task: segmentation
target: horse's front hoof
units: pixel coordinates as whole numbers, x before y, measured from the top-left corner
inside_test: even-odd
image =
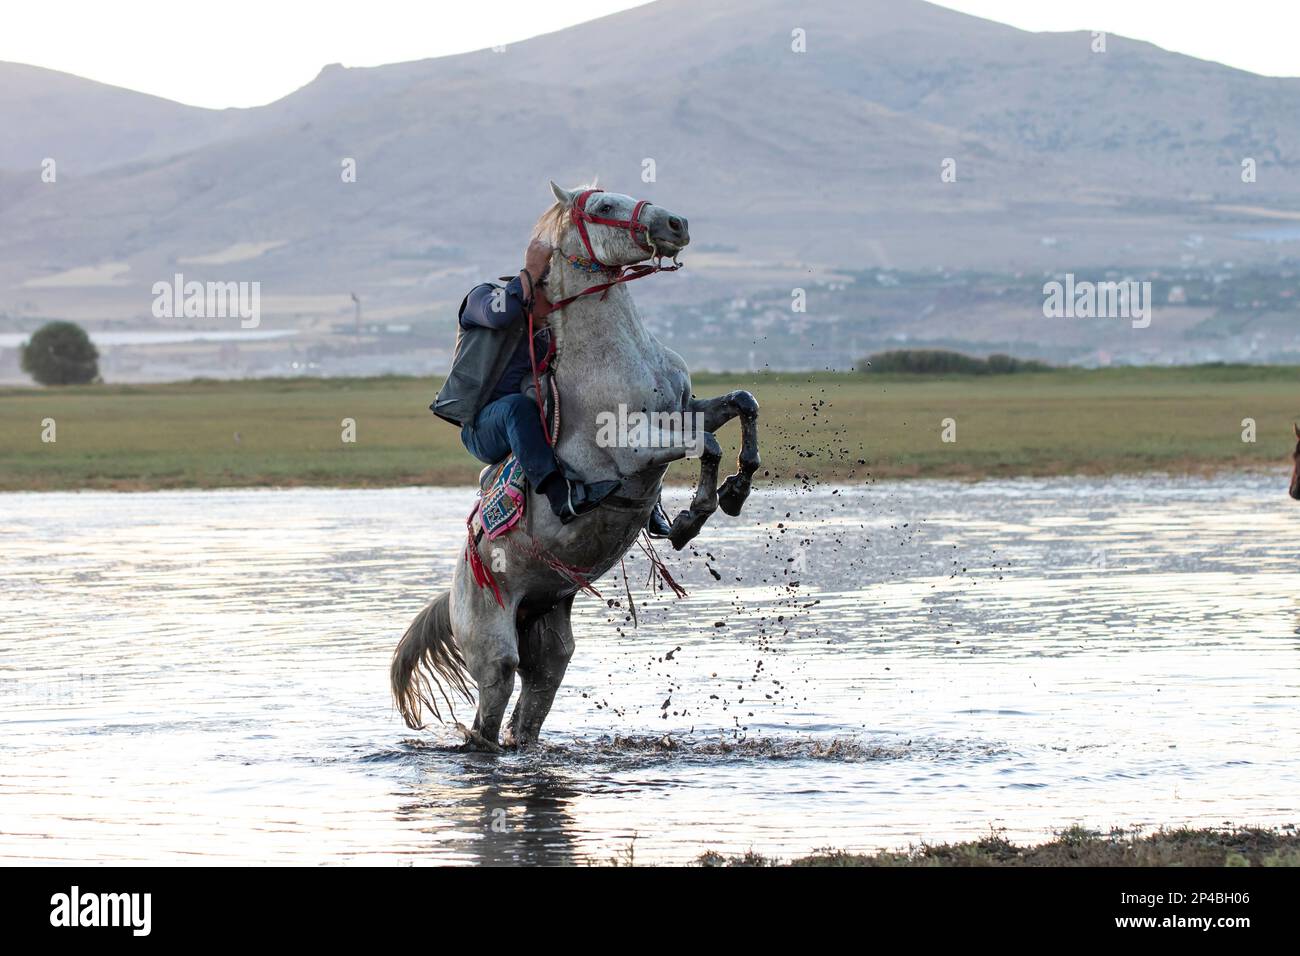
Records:
[[[692,540],[697,536],[708,517],[707,513],[697,512],[692,509],[679,512],[671,527],[668,538],[674,549],[680,551]]]
[[[719,506],[725,514],[734,517],[739,515],[751,489],[751,483],[748,477],[738,473],[726,478],[718,493]]]

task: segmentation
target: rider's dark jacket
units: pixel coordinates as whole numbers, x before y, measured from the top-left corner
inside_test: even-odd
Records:
[[[519,392],[529,376],[530,364],[527,337],[527,315],[520,278],[516,276],[503,287],[489,283],[481,284],[470,291],[460,305],[457,338],[451,371],[430,408],[438,416],[457,425],[472,424],[483,407],[504,395]],[[547,355],[550,338],[549,328],[535,333],[534,344],[539,361]]]

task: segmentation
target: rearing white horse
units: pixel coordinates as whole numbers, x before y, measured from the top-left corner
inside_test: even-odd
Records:
[[[551,183],[557,201],[538,221],[538,234],[554,246],[546,291],[552,303],[574,298],[549,316],[557,348],[552,364],[562,418],[555,448],[558,458],[585,481],[621,479],[621,488],[595,511],[563,525],[534,488],[529,491],[527,519],[493,542],[496,590],[478,585],[470,563],[472,540],[456,562],[452,585],[419,613],[398,644],[391,667],[392,691],[407,726],[420,729],[424,707],[441,717],[436,697],[455,691],[470,699],[467,674],[477,686],[479,704],[467,746],[496,751],[503,719],[518,673],[523,687],[507,729],[509,742],[522,747],[535,743],[574,650],[570,618],[573,599],[584,579],[594,581],[619,561],[636,540],[658,498],[668,464],[699,452],[701,477],[690,508],[676,515],[669,540],[679,549],[692,539],[719,505],[728,515],[738,515],[749,493],[751,476],[760,464],[757,433],[758,403],[747,390],[708,399],[693,398],[689,371],[680,356],[663,346],[645,327],[626,284],[614,284],[600,294],[580,294],[653,257],[676,256],[689,241],[686,218],[625,195],[584,188],[569,192]],[[651,427],[619,430],[618,440],[609,440],[610,420],[637,412],[647,421],[699,421],[703,439],[693,443]],[[721,451],[713,432],[733,418],[741,419],[742,439],[737,472],[716,487]],[[573,263],[588,257],[605,268],[603,277]]]

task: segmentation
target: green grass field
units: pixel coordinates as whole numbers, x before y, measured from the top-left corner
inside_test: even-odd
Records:
[[[851,373],[702,375],[695,378],[696,393],[704,396],[740,386],[752,390],[762,405],[763,478],[788,481],[800,474],[849,481],[875,477],[967,477],[1158,471],[1199,472],[1225,468],[1280,468],[1290,461],[1292,421],[1300,417],[1300,368],[1223,366],[1054,371],[996,376],[926,377]],[[365,379],[294,379],[190,382],[156,385],[0,389],[0,490],[105,488],[128,489],[286,485],[371,486],[470,483],[480,468],[461,447],[457,430],[427,412],[438,383],[430,379],[385,377]],[[1257,422],[1258,442],[1242,442],[1243,418]],[[341,441],[343,418],[356,420],[356,443]],[[719,437],[731,457],[738,429],[729,425]],[[941,441],[941,421],[956,421],[956,442]],[[43,419],[55,420],[56,442],[42,442]],[[674,477],[688,481],[692,469],[677,467]]]

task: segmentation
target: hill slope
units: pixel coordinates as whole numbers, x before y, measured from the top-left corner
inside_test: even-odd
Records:
[[[661,1],[507,48],[368,69],[326,68],[313,83],[274,104],[250,110],[204,111],[31,68],[0,65],[0,75],[19,79],[0,100],[0,128],[20,131],[0,145],[0,166],[25,170],[0,176],[0,313],[146,320],[154,282],[183,270],[187,278],[260,281],[270,322],[346,319],[355,290],[376,318],[429,321],[431,306],[453,304],[467,283],[512,265],[546,196],[547,177],[573,184],[598,173],[609,188],[646,195],[691,217],[694,238],[686,273],[644,292],[651,307],[814,281],[846,268],[1082,271],[1093,266],[1274,262],[1291,247],[1258,239],[1300,217],[1300,80],[1266,79],[1111,35],[1105,53],[1093,53],[1089,34],[1030,34],[913,0],[827,0],[812,7],[788,0]],[[31,187],[33,156],[69,156],[58,186]],[[1242,158],[1257,160],[1258,182],[1241,182]],[[1023,337],[1029,298],[1004,338]],[[357,161],[357,183],[339,177],[345,157]],[[941,182],[940,163],[956,160],[957,182]],[[790,49],[794,29],[806,31],[807,52]],[[645,159],[655,160],[656,182],[640,181]]]

